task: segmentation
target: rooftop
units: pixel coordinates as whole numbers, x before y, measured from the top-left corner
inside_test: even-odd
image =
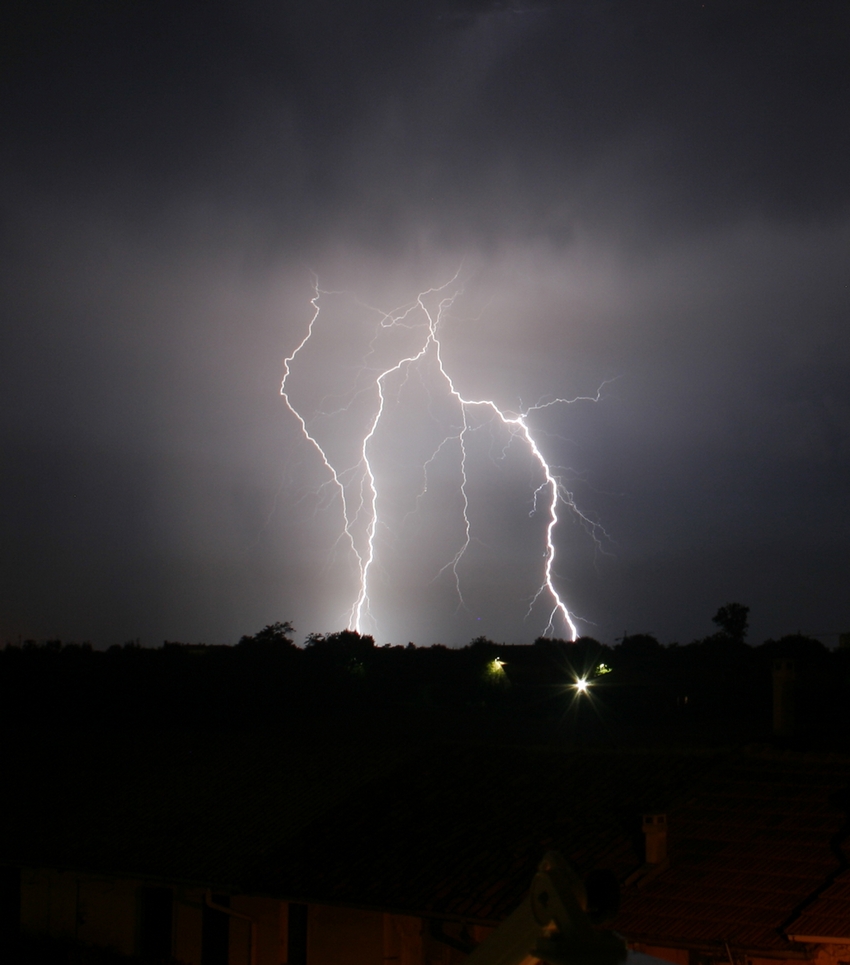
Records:
[[[787,935],[839,935],[850,918],[850,878],[841,846],[848,832],[845,790],[850,784],[850,757],[772,751],[574,750],[449,743],[404,748],[360,743],[170,737],[123,744],[119,741],[59,742],[43,749],[35,769],[29,754],[7,755],[6,774],[15,791],[0,803],[0,858],[4,863],[48,866],[197,883],[223,890],[480,922],[499,922],[523,898],[543,851],[560,849],[582,875],[595,868],[610,868],[625,885],[616,927],[631,940],[713,947],[720,945],[774,953],[794,951]],[[667,814],[669,862],[654,869],[643,866],[642,813],[657,810]]]

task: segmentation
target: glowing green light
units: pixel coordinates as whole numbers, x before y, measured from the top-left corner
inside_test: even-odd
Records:
[[[612,672],[612,668],[603,662],[598,664],[594,672],[594,676],[601,676]]]

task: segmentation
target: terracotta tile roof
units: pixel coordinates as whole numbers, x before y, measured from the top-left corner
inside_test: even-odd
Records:
[[[481,921],[497,921],[506,916],[526,893],[537,862],[547,849],[562,850],[581,874],[595,867],[608,867],[623,877],[639,863],[640,830],[634,819],[643,809],[677,801],[698,777],[716,765],[716,756],[674,754],[532,752],[520,749],[454,746],[428,749],[411,756],[324,815],[303,840],[293,841],[275,852],[257,873],[255,887],[332,902],[357,900],[359,904],[443,916],[464,916]]]
[[[798,941],[808,942],[824,939],[850,944],[850,869],[838,876],[787,928],[788,934],[795,937]]]
[[[846,819],[842,810],[830,802],[835,792],[850,782],[850,762],[847,758],[767,754],[740,754],[731,759],[704,781],[692,799],[668,814],[670,868],[641,889],[639,882],[625,890],[617,927],[632,939],[664,940],[674,943],[735,946],[774,952],[793,948],[786,936],[788,923],[796,917],[796,912],[839,865],[829,840],[841,830]],[[850,906],[844,894],[843,919],[850,917]]]
[[[847,818],[834,795],[850,784],[850,758],[801,754],[581,751],[457,744],[398,749],[326,743],[312,747],[268,740],[260,745],[211,740],[189,748],[168,744],[126,755],[89,748],[42,762],[40,772],[17,780],[17,792],[0,798],[0,860],[198,882],[222,890],[497,923],[523,898],[542,853],[560,849],[580,873],[608,867],[625,881],[641,866],[643,846],[640,819],[644,811],[665,811],[668,817],[669,867],[626,886],[615,927],[633,941],[701,947],[733,947],[774,954],[794,949],[786,934],[838,933],[850,916],[850,881],[843,870],[834,846]]]

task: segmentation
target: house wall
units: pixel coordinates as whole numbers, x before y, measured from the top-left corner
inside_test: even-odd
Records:
[[[236,895],[230,898],[230,910],[254,920],[256,930],[256,965],[281,965],[286,962],[286,916],[287,904],[274,899]],[[202,938],[205,891],[201,889],[178,888],[175,897],[174,957],[186,965],[202,965]],[[251,933],[251,921],[230,915],[228,934],[228,965],[250,965]]]
[[[256,965],[278,965],[285,960],[285,946],[281,949],[281,932],[282,902],[274,899],[236,895],[231,898],[230,906],[233,911],[251,918],[255,924],[256,956]],[[250,965],[251,922],[232,916],[230,926],[229,965]]]
[[[27,935],[72,939],[76,938],[76,920],[77,876],[48,869],[35,869],[23,868],[21,874],[21,931]]]
[[[308,910],[308,928],[307,965],[452,965],[465,959],[465,955],[431,938],[425,922],[417,917],[311,904]],[[285,965],[286,961],[284,956],[280,962]]]
[[[79,941],[133,955],[139,952],[142,889],[150,884],[136,880],[65,872],[49,869],[23,869],[21,876],[21,928],[25,933]],[[457,965],[467,956],[429,934],[428,923],[417,917],[313,904],[307,908],[307,965]],[[288,935],[288,903],[269,898],[235,895],[230,897],[230,910],[238,914],[229,916],[227,937],[228,965],[251,965],[252,920],[256,944],[254,965],[287,965]],[[203,924],[205,890],[175,885],[172,926],[172,954],[184,965],[203,965]],[[485,936],[485,929],[472,929],[471,936],[480,942]],[[461,926],[448,923],[445,929],[453,935]]]
[[[420,918],[400,915],[383,914],[383,953],[384,961],[393,965],[422,965],[423,959],[423,923]]]
[[[846,965],[850,960],[850,944],[829,943],[816,946],[813,950],[812,959],[815,965]]]
[[[132,955],[137,949],[138,895],[138,882],[119,879],[87,877],[80,876],[78,880],[78,895],[77,938],[82,942],[114,949],[123,954]]]
[[[799,958],[795,959],[778,957],[774,958],[756,957],[746,956],[745,965],[779,965],[783,962],[788,963],[795,962],[799,965]]]
[[[384,961],[384,918],[383,913],[319,905],[310,905],[308,915],[308,935],[307,958],[308,965],[378,965]]]
[[[648,945],[641,943],[639,950],[645,954],[673,963],[673,965],[689,965],[689,951],[685,949],[663,946]],[[638,950],[637,945],[634,950]]]
[[[178,961],[187,965],[201,965],[201,945],[204,896],[204,891],[199,889],[177,888],[175,892],[174,923],[174,956]]]
[[[728,965],[728,953],[718,944],[717,958],[702,952],[670,946],[654,945],[641,942],[639,943],[629,943],[629,948],[634,951],[678,965],[702,965],[713,962]],[[779,965],[783,962],[789,963],[801,961],[798,957],[792,958],[764,958],[747,956],[742,958],[736,956],[735,960],[738,965]],[[817,962],[817,965],[847,965],[846,961],[842,963],[834,961]]]
[[[469,955],[438,937],[428,921],[422,921],[423,942],[422,951],[422,965],[462,965]],[[460,922],[443,922],[437,930],[444,938],[466,944],[477,940],[473,931],[466,927]]]
[[[123,954],[132,955],[136,949],[137,909],[137,882],[47,869],[25,869],[21,872],[21,930],[26,934],[80,941],[114,949]]]

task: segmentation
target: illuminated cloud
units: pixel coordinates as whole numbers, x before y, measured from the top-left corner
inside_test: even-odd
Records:
[[[76,16],[24,5],[7,27],[0,174],[4,201],[0,372],[2,540],[0,638],[78,636],[103,644],[135,638],[233,641],[275,620],[291,619],[300,633],[338,630],[351,608],[351,549],[338,541],[332,491],[317,481],[316,458],[276,391],[308,321],[313,278],[386,310],[463,269],[464,293],[444,342],[461,395],[519,414],[542,398],[603,395],[598,405],[559,406],[528,415],[548,465],[572,467],[566,485],[583,513],[612,536],[602,555],[574,513],[557,524],[557,591],[577,616],[578,630],[611,641],[625,630],[683,639],[712,632],[710,615],[729,598],[751,606],[753,640],[790,631],[845,631],[848,447],[850,181],[846,3],[778,4],[769,17],[752,4],[453,3],[280,5],[221,3],[201,9],[178,3],[88,6]],[[526,607],[539,585],[541,516],[522,503],[539,474],[517,439],[480,490],[463,567],[464,611],[445,565],[463,534],[455,510],[436,510],[459,486],[446,448],[431,466],[428,497],[412,507],[405,493],[421,491],[423,465],[444,438],[433,425],[457,425],[450,399],[434,400],[436,419],[429,423],[427,393],[411,379],[406,387],[420,426],[386,458],[399,483],[380,496],[401,526],[383,533],[375,584],[383,641],[461,644],[479,635],[529,642],[542,628]],[[299,375],[330,386],[354,377],[347,337],[365,323],[348,305]],[[490,429],[470,432],[484,466]],[[388,414],[382,433],[403,430]]]
[[[469,609],[464,597],[462,572],[473,541],[481,543],[472,525],[475,514],[492,515],[488,492],[473,495],[478,472],[486,485],[508,462],[509,451],[519,449],[529,477],[527,492],[519,502],[529,517],[542,517],[539,540],[540,565],[536,588],[526,601],[526,619],[537,609],[546,615],[540,626],[544,635],[577,638],[577,626],[559,590],[557,537],[562,515],[572,514],[599,547],[604,536],[604,528],[580,510],[568,486],[569,471],[552,464],[543,453],[532,420],[537,413],[579,402],[599,402],[600,396],[567,399],[546,394],[530,405],[506,411],[491,397],[472,397],[466,394],[451,359],[446,358],[444,329],[450,325],[463,292],[459,271],[446,282],[420,293],[409,303],[386,312],[347,299],[350,312],[336,319],[336,330],[323,334],[323,298],[347,293],[323,291],[316,280],[312,314],[303,337],[285,361],[281,395],[307,441],[315,448],[340,508],[339,544],[350,550],[353,580],[352,603],[345,618],[347,627],[362,633],[381,633],[375,602],[377,569],[391,587],[390,571],[404,564],[397,545],[410,518],[418,516],[429,495],[429,479],[448,461],[454,466],[455,482],[439,507],[454,535],[443,550],[420,530],[417,541],[434,563],[431,583],[448,573],[454,588],[458,609]],[[293,397],[293,372],[317,341],[320,345],[301,384],[314,390],[310,410]],[[343,340],[349,348],[341,358],[350,378],[333,377],[328,367],[329,345]],[[351,330],[362,314],[373,315],[372,326],[361,331],[362,346],[356,349]],[[416,483],[407,494],[388,501],[387,492],[403,488],[405,475]],[[398,521],[391,502],[409,507]],[[392,567],[387,559],[384,543],[394,547]],[[425,449],[417,456],[409,453],[424,442]],[[476,436],[483,434],[484,459]]]

